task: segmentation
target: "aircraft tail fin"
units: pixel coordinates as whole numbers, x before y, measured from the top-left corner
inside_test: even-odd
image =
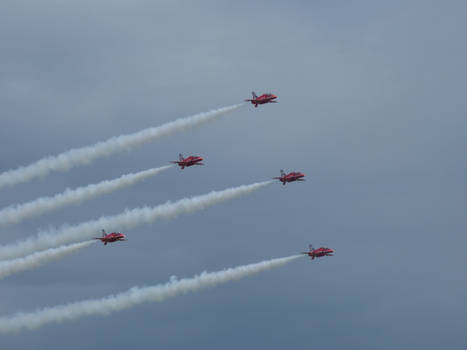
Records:
[[[281,176],[285,176],[285,173],[283,169],[281,169],[280,172]]]
[[[182,154],[180,152],[179,155],[179,160],[182,161],[184,160],[184,158]]]
[[[257,96],[253,90],[252,95],[253,99],[257,99]]]
[[[106,233],[104,229],[102,229],[102,237],[104,238],[106,235]]]

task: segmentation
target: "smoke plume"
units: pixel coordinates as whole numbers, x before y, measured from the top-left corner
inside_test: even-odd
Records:
[[[51,307],[44,308],[31,313],[18,313],[13,316],[0,318],[0,332],[4,333],[19,331],[25,329],[36,329],[48,323],[60,323],[64,321],[92,315],[104,315],[130,308],[141,303],[152,302],[162,302],[168,298],[210,287],[256,274],[260,272],[281,266],[300,257],[301,255],[274,259],[228,269],[216,272],[204,272],[192,278],[177,279],[173,276],[168,283],[146,287],[135,287],[123,293],[112,295],[99,299],[93,299]]]
[[[0,210],[0,226],[4,226],[21,222],[22,220],[55,210],[61,207],[77,204],[83,201],[92,199],[100,195],[107,194],[146,179],[172,167],[174,165],[169,165],[161,167],[145,170],[140,172],[127,174],[112,180],[106,180],[96,184],[92,184],[74,189],[68,189],[63,192],[50,197],[42,197],[26,203],[10,206]]]
[[[12,274],[38,267],[48,262],[56,260],[64,256],[86,247],[97,241],[88,241],[62,246],[57,248],[53,248],[43,251],[34,253],[24,257],[0,262],[0,279],[4,278]]]
[[[0,246],[0,260],[10,259],[20,257],[29,254],[33,252],[74,242],[83,241],[95,236],[101,229],[121,231],[131,229],[139,225],[152,223],[160,219],[169,219],[174,218],[181,214],[202,210],[212,206],[250,193],[274,182],[270,180],[262,182],[230,188],[220,191],[213,191],[207,194],[181,199],[175,202],[170,202],[154,207],[135,208],[113,216],[105,216],[95,220],[82,223],[75,226],[64,226],[58,229],[42,232],[36,236],[10,245]]]
[[[218,118],[241,107],[244,104],[240,104],[218,109],[169,122],[157,127],[147,128],[136,133],[117,136],[90,146],[70,150],[55,156],[50,156],[39,160],[29,165],[20,167],[16,169],[7,171],[0,174],[0,188],[26,182],[34,178],[46,175],[52,171],[67,171],[75,167],[89,164],[96,159],[113,154],[120,151],[128,150],[132,148],[168,135],[195,127]]]

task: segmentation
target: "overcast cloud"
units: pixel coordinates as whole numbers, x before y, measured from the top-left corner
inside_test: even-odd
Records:
[[[123,292],[136,285],[158,285],[175,275],[180,278],[295,254],[311,244],[334,247],[336,255],[311,262],[306,258],[250,278],[153,304],[145,304],[105,317],[91,317],[46,326],[36,331],[0,337],[0,349],[187,349],[292,348],[343,349],[416,349],[466,348],[466,219],[467,199],[465,64],[467,58],[466,21],[467,4],[463,1],[172,1],[56,1],[4,0],[0,2],[0,172],[31,163],[39,159],[191,115],[239,103],[254,91],[277,93],[279,103],[257,107],[245,106],[211,123],[97,161],[93,164],[1,189],[0,208],[141,170],[166,165],[180,153],[204,156],[206,166],[172,170],[116,192],[1,229],[0,244],[8,244],[65,224],[74,225],[142,206],[155,206],[169,201],[269,179],[283,169],[304,171],[307,182],[271,185],[247,196],[187,215],[126,231],[128,241],[105,246],[96,244],[41,267],[13,275],[1,281],[0,316]]]

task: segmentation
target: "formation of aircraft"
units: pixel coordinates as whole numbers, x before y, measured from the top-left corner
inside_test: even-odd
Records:
[[[97,237],[94,239],[101,240],[106,246],[108,243],[112,243],[118,241],[126,241],[126,237],[125,234],[117,232],[115,232],[107,234],[103,228],[102,233],[102,237]]]
[[[283,183],[284,186],[287,182],[304,181],[306,181],[303,179],[305,175],[303,173],[299,172],[293,172],[286,174],[282,169],[280,170],[281,176],[279,177],[273,177],[273,179],[277,179]]]
[[[177,161],[172,161],[170,162],[179,165],[183,170],[185,167],[189,167],[195,165],[203,165],[205,164],[201,163],[203,160],[203,158],[199,156],[190,156],[186,158],[185,159],[181,153],[179,155],[179,160]]]
[[[201,162],[205,159],[199,156],[191,156],[184,158],[182,154],[179,154],[179,160],[170,162],[178,165],[181,169],[195,165],[205,165]],[[280,177],[275,177],[272,179],[278,179],[284,186],[287,182],[304,181],[305,176],[302,172],[295,172],[285,173],[284,170],[280,170]],[[310,243],[308,252],[302,252],[302,254],[308,255],[313,260],[316,258],[327,256],[333,256],[334,250],[326,247],[322,247],[315,249]],[[252,93],[252,99],[248,99],[244,101],[250,102],[256,107],[259,105],[269,103],[276,103],[277,96],[273,94],[264,94],[258,97],[253,91]],[[106,245],[109,243],[126,240],[126,237],[123,233],[115,232],[108,234],[102,229],[102,237],[94,238],[102,241]]]
[[[258,107],[258,105],[269,103],[277,103],[277,101],[275,101],[277,98],[277,96],[273,94],[269,93],[266,93],[258,97],[255,93],[256,92],[252,92],[252,99],[248,99],[244,100],[247,102],[251,102],[255,107]]]
[[[315,250],[311,244],[309,246],[309,251],[307,252],[303,252],[301,253],[310,256],[311,260],[314,260],[315,258],[327,256],[333,256],[334,250],[330,248],[325,247],[321,247],[316,249]]]

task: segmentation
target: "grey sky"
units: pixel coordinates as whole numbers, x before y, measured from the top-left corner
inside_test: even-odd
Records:
[[[0,304],[2,315],[123,291],[135,285],[150,285],[167,281],[171,275],[189,277],[204,270],[211,271],[297,253],[310,243],[336,248],[336,256],[311,263],[304,259],[254,277],[157,304],[147,304],[106,317],[91,317],[0,338],[0,349],[187,348],[213,349],[314,347],[322,349],[466,348],[466,278],[466,145],[466,4],[462,1],[308,1],[127,1],[2,1],[0,5],[0,119],[0,171],[28,164],[42,157],[215,108],[234,104],[249,97],[251,91],[277,93],[280,102],[257,109],[247,106],[215,122],[76,169],[1,190],[1,207],[155,166],[177,159],[178,153],[203,155],[207,166],[182,170],[172,169],[133,187],[0,230],[2,245],[64,223],[74,224],[142,205],[150,205],[277,176],[280,169],[304,171],[307,182],[270,186],[248,196],[203,211],[127,232],[130,241],[105,247],[96,245],[54,263],[2,280]]]

